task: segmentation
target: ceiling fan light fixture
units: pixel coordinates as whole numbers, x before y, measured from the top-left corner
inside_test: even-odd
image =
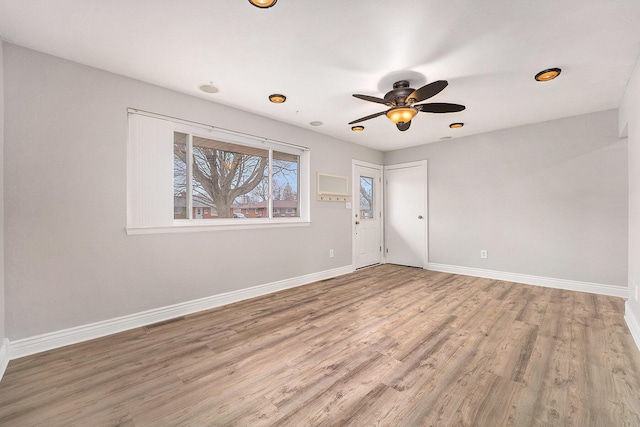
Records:
[[[417,113],[417,109],[410,107],[395,107],[386,112],[387,117],[396,124],[402,123],[406,123],[410,122]]]
[[[561,68],[551,68],[539,72],[534,77],[536,81],[543,82],[552,80],[559,76],[561,72]]]
[[[453,129],[462,128],[464,125],[464,123],[460,122],[455,122],[457,123],[452,123],[448,126]]]
[[[273,6],[277,3],[277,0],[249,0],[250,3],[255,6],[259,8],[269,8]]]
[[[351,127],[351,130],[355,132],[360,132],[364,130],[365,129],[364,126],[358,125],[356,125]]]
[[[281,94],[271,94],[273,95],[269,95],[269,100],[273,103],[280,104],[285,102],[286,100],[286,96]]]

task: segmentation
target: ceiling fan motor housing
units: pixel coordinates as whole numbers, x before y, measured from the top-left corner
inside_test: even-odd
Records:
[[[409,81],[401,80],[402,81],[395,82],[393,86],[394,89],[385,94],[384,99],[388,101],[393,106],[402,106],[407,105],[406,100],[409,95],[414,92],[414,89],[409,86],[410,85]]]

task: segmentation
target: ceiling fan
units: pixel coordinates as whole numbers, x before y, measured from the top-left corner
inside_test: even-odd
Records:
[[[400,131],[406,131],[410,127],[412,118],[419,112],[436,113],[445,113],[458,112],[467,108],[463,105],[448,103],[436,103],[416,104],[436,95],[446,88],[448,82],[444,80],[440,80],[430,83],[415,90],[408,86],[411,84],[405,80],[401,80],[393,84],[393,89],[384,95],[384,99],[367,95],[353,94],[354,97],[367,101],[383,104],[391,107],[390,109],[355,120],[349,123],[350,125],[362,122],[385,114],[390,120],[394,122]]]

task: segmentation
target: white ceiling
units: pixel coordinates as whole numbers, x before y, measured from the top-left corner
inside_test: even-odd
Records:
[[[281,0],[271,9],[257,9],[244,0],[0,0],[0,33],[6,41],[251,112],[345,140],[385,151],[437,141],[446,136],[458,137],[618,107],[626,85],[640,51],[640,1],[636,0],[409,0],[402,2],[383,0]],[[384,115],[364,122],[365,132],[351,132],[348,122],[383,110],[387,107],[351,97],[355,93],[382,97],[396,80],[407,79],[416,88],[436,80],[447,80],[450,86],[428,101],[466,104],[466,111],[448,114],[418,113],[408,131],[400,132]],[[559,66],[563,71],[558,79],[544,83],[535,82],[533,76],[540,70]],[[197,87],[210,81],[221,89],[217,94],[204,94]],[[286,104],[272,105],[267,98],[270,93],[286,94]],[[464,121],[465,128],[453,130],[447,124]],[[324,126],[310,127],[310,121],[323,121]]]

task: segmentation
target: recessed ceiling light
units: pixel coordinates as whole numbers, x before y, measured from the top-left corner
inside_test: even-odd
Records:
[[[360,132],[364,130],[365,129],[364,126],[358,125],[350,127],[352,128],[350,129],[355,132]]]
[[[443,136],[445,137],[441,137],[440,140],[448,140],[453,138],[450,136]]]
[[[464,123],[458,122],[454,123],[452,123],[448,126],[453,129],[462,128],[464,125]]]
[[[552,68],[541,71],[534,76],[535,80],[538,81],[543,82],[555,79],[561,73],[561,69],[559,68]]]
[[[269,8],[273,6],[277,3],[277,0],[249,0],[250,3],[255,6],[259,8]]]
[[[212,82],[209,83],[203,84],[199,86],[199,89],[204,92],[213,94],[219,92],[219,88],[215,87]]]
[[[269,96],[269,100],[273,103],[284,103],[286,100],[286,96],[281,94],[273,94]]]
[[[320,121],[313,121],[309,123],[311,126],[322,126],[324,123]]]

